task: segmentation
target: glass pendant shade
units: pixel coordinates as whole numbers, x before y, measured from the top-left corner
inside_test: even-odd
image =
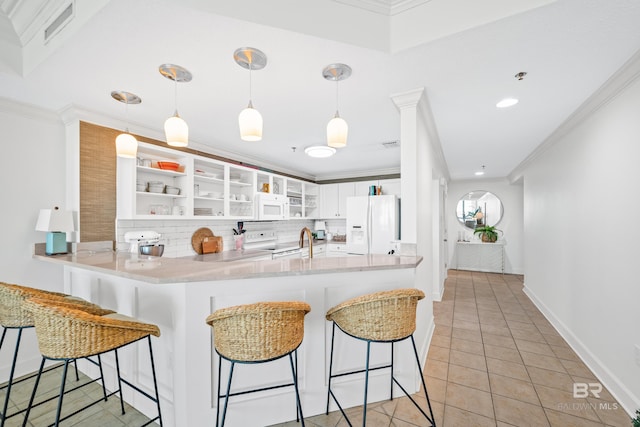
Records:
[[[336,112],[336,116],[327,124],[327,146],[335,148],[341,148],[346,146],[347,142],[348,130],[348,126],[347,122],[343,119]]]
[[[241,139],[245,141],[259,141],[262,139],[263,119],[259,111],[253,108],[250,102],[248,107],[241,111],[238,118],[240,131]]]
[[[166,140],[168,145],[176,147],[184,147],[188,146],[188,126],[186,122],[181,118],[177,114],[171,117],[166,120],[164,125]]]
[[[116,150],[117,156],[125,158],[136,158],[138,143],[135,137],[128,133],[124,133],[119,135],[116,139]]]

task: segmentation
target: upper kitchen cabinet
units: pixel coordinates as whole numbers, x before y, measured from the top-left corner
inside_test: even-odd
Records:
[[[247,219],[254,219],[254,202],[255,188],[257,184],[256,172],[255,170],[237,166],[228,166],[229,205],[229,216],[234,218]]]
[[[304,210],[303,214],[305,218],[318,218],[319,210],[319,186],[315,184],[309,183],[303,183],[304,206]]]
[[[394,179],[386,179],[363,181],[359,181],[355,183],[355,196],[363,196],[370,195],[370,190],[371,186],[377,186],[381,187],[382,193],[384,195],[395,195],[399,197],[401,196],[400,185],[401,180],[398,178]]]
[[[117,218],[154,218],[160,215],[184,215],[189,206],[189,202],[191,177],[190,172],[193,166],[193,159],[174,150],[164,149],[160,147],[140,146],[137,159],[117,158]]]
[[[225,177],[226,165],[223,163],[204,158],[197,158],[194,160],[193,189],[193,209],[189,211],[195,216],[225,216],[228,211],[228,207],[227,198],[228,190],[225,184]]]
[[[318,214],[318,205],[319,201],[318,186],[315,184],[302,181],[290,178],[287,178],[284,182],[286,186],[286,193],[289,203],[289,218],[316,218]]]
[[[346,218],[346,202],[347,198],[356,195],[355,190],[355,184],[352,182],[346,182],[344,183],[319,185],[319,191],[321,203],[318,217],[325,219]]]

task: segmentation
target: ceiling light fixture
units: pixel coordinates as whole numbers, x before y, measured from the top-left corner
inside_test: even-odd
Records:
[[[252,70],[261,70],[266,66],[267,58],[263,52],[257,49],[249,47],[237,48],[234,54],[234,60],[242,67],[249,70],[249,102],[247,108],[241,111],[238,118],[241,139],[245,141],[259,141],[262,139],[263,125],[263,119],[259,111],[254,108],[252,104],[252,83],[251,74]]]
[[[504,98],[496,104],[497,109],[498,108],[507,108],[516,105],[519,101],[518,99],[514,98]]]
[[[475,172],[476,177],[477,176],[481,176],[485,174],[485,165],[482,165],[482,170],[480,171]]]
[[[164,125],[166,141],[168,145],[178,147],[184,147],[188,146],[188,124],[178,115],[177,88],[177,82],[190,82],[192,79],[192,74],[187,70],[179,65],[169,64],[163,64],[159,66],[159,72],[165,77],[175,82],[174,96],[175,102],[175,111],[174,115],[166,120]]]
[[[336,82],[336,112],[334,118],[330,120],[327,126],[327,146],[334,148],[341,148],[346,146],[348,133],[348,125],[346,121],[340,117],[338,109],[338,82],[346,79],[351,75],[352,70],[348,65],[337,63],[335,64],[331,64],[323,69],[323,77],[327,80]]]
[[[336,153],[336,149],[327,145],[315,145],[317,146],[312,146],[305,148],[305,154],[311,157],[318,158],[326,158],[331,156]]]
[[[140,97],[132,93],[124,91],[112,91],[111,96],[116,100],[125,104],[125,117],[126,121],[125,128],[125,133],[120,134],[116,139],[116,152],[117,156],[125,158],[136,158],[138,143],[135,137],[129,133],[128,124],[128,104],[139,104],[142,102]]]

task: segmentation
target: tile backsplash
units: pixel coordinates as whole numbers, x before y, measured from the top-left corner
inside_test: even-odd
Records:
[[[223,240],[223,246],[225,251],[234,249],[233,234],[233,228],[237,228],[237,220],[209,220],[195,219],[191,220],[179,219],[174,220],[170,219],[162,220],[152,219],[154,220],[116,220],[116,249],[123,251],[128,250],[129,244],[124,242],[124,233],[131,231],[139,231],[152,230],[161,234],[160,243],[165,244],[164,257],[177,257],[188,256],[196,254],[191,245],[191,239],[194,232],[201,227],[208,227],[215,236],[221,236]],[[275,229],[278,233],[278,242],[290,242],[299,240],[300,231],[304,227],[308,227],[313,230],[315,220],[289,220],[287,221],[244,221],[244,229],[250,230]],[[329,220],[325,222],[328,230],[335,233],[344,234],[346,225],[344,220]]]

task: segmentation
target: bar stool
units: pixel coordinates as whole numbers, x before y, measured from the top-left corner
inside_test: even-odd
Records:
[[[157,420],[162,427],[159,395],[150,335],[160,337],[160,330],[156,325],[143,323],[133,318],[116,313],[102,315],[100,311],[80,310],[70,304],[54,302],[31,297],[25,304],[32,313],[42,360],[39,371],[25,416],[23,426],[26,426],[46,359],[63,361],[63,370],[55,421],[53,425],[58,426],[60,422],[100,402],[115,394],[120,394],[121,412],[125,414],[122,392],[123,383],[156,403],[158,415],[143,425],[147,425]],[[65,381],[69,363],[77,359],[100,355],[113,350],[115,354],[116,369],[119,389],[61,418],[61,412],[65,388]],[[146,338],[148,340],[150,359],[154,386],[155,396],[149,394],[121,377],[117,349]]]
[[[8,383],[1,388],[7,388],[0,418],[0,427],[4,426],[5,420],[26,411],[24,409],[7,415],[9,400],[13,386],[23,381],[33,378],[35,374],[23,377],[15,382],[14,377],[23,329],[34,328],[34,322],[31,314],[25,307],[25,302],[28,298],[35,297],[48,300],[77,305],[85,308],[96,309],[100,307],[81,299],[60,293],[42,290],[24,286],[0,282],[0,325],[4,329],[0,341],[0,351],[3,346],[7,330],[12,329],[17,330],[17,338]],[[77,368],[76,369],[76,379],[78,379]],[[45,403],[49,399],[37,404]],[[113,311],[104,311],[108,314]]]
[[[435,422],[424,378],[421,373],[422,384],[427,402],[430,416],[425,412],[398,381],[393,375],[393,352],[395,343],[410,338],[412,344],[417,365],[420,370],[420,363],[413,335],[416,327],[416,312],[417,302],[425,296],[423,292],[417,289],[410,288],[379,292],[350,299],[328,310],[326,314],[326,319],[333,322],[330,361],[326,415],[329,411],[330,396],[335,401],[349,425],[352,425],[331,388],[331,383],[333,378],[365,372],[365,382],[363,418],[362,426],[366,425],[367,394],[368,390],[369,371],[378,369],[391,368],[390,398],[393,399],[393,382],[397,385],[421,412],[431,425],[435,427]],[[333,372],[333,364],[334,342],[336,326],[346,334],[367,343],[366,365],[365,369],[335,374]],[[369,367],[370,347],[372,342],[379,343],[391,343],[391,360],[390,364],[373,368]]]
[[[288,302],[263,302],[220,309],[207,317],[206,321],[213,329],[215,350],[219,357],[217,393],[216,425],[224,426],[229,397],[244,394],[290,386],[294,386],[296,397],[296,411],[297,421],[302,420],[302,426],[305,426],[300,400],[297,377],[297,349],[303,340],[304,330],[304,317],[311,309],[308,303],[293,301]],[[248,364],[269,362],[286,356],[289,356],[293,382],[241,392],[231,393],[231,386],[234,368],[236,363]],[[222,358],[230,362],[229,377],[225,395],[220,393],[222,365]],[[222,419],[220,422],[220,400],[225,397]],[[292,354],[295,353],[295,367]]]

